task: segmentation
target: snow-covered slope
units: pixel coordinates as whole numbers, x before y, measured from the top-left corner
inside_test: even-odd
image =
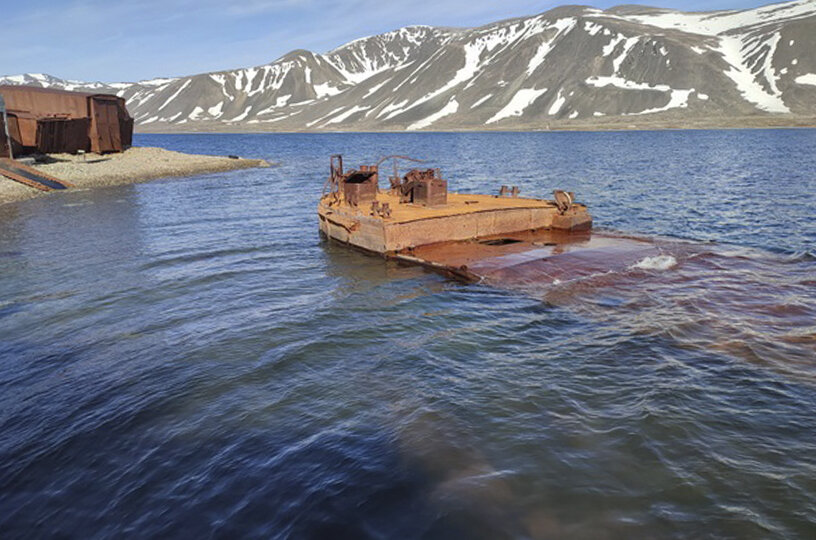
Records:
[[[743,11],[688,13],[637,6],[622,6],[604,11],[586,7],[566,6],[535,16],[502,21],[475,29],[450,29],[416,26],[357,40],[324,54],[296,50],[264,66],[169,79],[112,84],[65,81],[41,73],[0,78],[0,84],[23,84],[114,93],[127,98],[130,111],[143,129],[210,129],[221,127],[273,130],[531,128],[560,123],[597,121],[600,117],[700,118],[780,114],[816,115],[816,0],[800,0]]]

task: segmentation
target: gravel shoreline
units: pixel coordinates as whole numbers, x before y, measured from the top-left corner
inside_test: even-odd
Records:
[[[81,189],[137,183],[162,178],[194,175],[240,169],[271,166],[263,159],[234,159],[229,157],[188,154],[150,147],[133,147],[122,153],[101,155],[88,154],[83,157],[69,154],[55,154],[48,156],[56,161],[49,163],[36,163],[34,167],[52,176],[69,182]],[[0,176],[0,204],[4,204],[49,194]]]

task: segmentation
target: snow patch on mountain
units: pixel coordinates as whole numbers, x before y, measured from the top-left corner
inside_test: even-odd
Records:
[[[748,60],[743,56],[742,51],[746,48],[746,43],[742,37],[722,36],[720,40],[718,51],[732,68],[724,74],[735,83],[743,98],[762,110],[773,113],[789,113],[790,109],[785,104],[775,84],[771,82],[771,91],[766,91],[758,80]],[[766,68],[763,72],[766,79],[773,78],[773,73],[769,74]]]
[[[494,95],[492,93],[484,96],[471,105],[470,109],[474,109],[478,107],[484,103],[488,100]]]
[[[686,13],[676,12],[635,16],[629,18],[642,23],[667,29],[675,29],[690,33],[710,35],[719,35],[740,28],[757,26],[774,22],[780,19],[793,20],[811,16],[816,14],[816,4],[811,0],[802,0],[786,3],[769,5],[752,10],[705,13]]]
[[[190,84],[192,80],[187,80],[181,87],[162,104],[158,109],[160,111],[167,107],[171,102],[179,96]]]
[[[576,18],[559,19],[546,28],[556,30],[556,34],[552,38],[541,43],[533,56],[528,63],[527,72],[528,76],[533,74],[536,70],[545,60],[547,56],[553,49],[557,41],[574,29],[578,22]],[[596,27],[601,29],[600,25],[594,25],[588,22],[587,25],[591,25],[589,31],[591,35]]]
[[[566,97],[563,96],[561,90],[559,90],[556,100],[553,103],[548,111],[548,115],[553,116],[557,115],[563,106],[566,102]]]
[[[448,116],[457,112],[459,108],[458,102],[454,98],[444,106],[444,107],[437,112],[423,119],[411,124],[406,128],[409,130],[416,130],[425,128],[430,126],[435,122],[443,117]]]
[[[538,90],[534,88],[520,89],[512,98],[509,103],[487,121],[486,124],[491,124],[499,121],[503,119],[515,116],[521,116],[526,108],[533,104],[539,97],[549,90],[546,88]]]
[[[371,107],[365,106],[355,106],[350,109],[332,118],[326,122],[326,125],[341,123],[342,122],[356,113],[368,110]]]

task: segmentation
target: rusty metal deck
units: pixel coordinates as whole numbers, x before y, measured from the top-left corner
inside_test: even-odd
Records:
[[[412,204],[399,204],[399,197],[387,191],[378,191],[376,198],[380,205],[388,203],[392,212],[389,221],[395,223],[407,223],[424,219],[446,217],[483,212],[497,211],[515,209],[539,209],[556,210],[553,201],[539,199],[502,197],[482,194],[470,194],[448,193],[446,204],[438,206],[424,206]],[[368,208],[354,208],[352,212],[361,215],[368,215]]]
[[[557,283],[606,272],[624,269],[647,257],[659,255],[659,248],[653,243],[638,239],[589,232],[571,233],[549,230],[537,230],[482,238],[467,241],[443,242],[402,250],[389,256],[393,260],[411,264],[418,264],[463,280],[521,285],[528,283]]]

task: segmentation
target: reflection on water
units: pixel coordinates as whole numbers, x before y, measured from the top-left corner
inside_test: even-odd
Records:
[[[682,537],[809,537],[816,526],[816,385],[816,262],[813,257],[816,133],[799,131],[584,134],[403,134],[141,136],[138,141],[184,151],[254,155],[282,162],[282,167],[63,194],[0,208],[0,528],[3,537],[178,536],[511,538]],[[659,249],[600,273],[546,282],[536,279],[467,285],[320,241],[314,210],[332,152],[346,152],[350,165],[399,152],[436,161],[457,191],[491,191],[501,184],[518,184],[525,195],[546,195],[553,187],[574,190],[604,228],[656,242]]]

